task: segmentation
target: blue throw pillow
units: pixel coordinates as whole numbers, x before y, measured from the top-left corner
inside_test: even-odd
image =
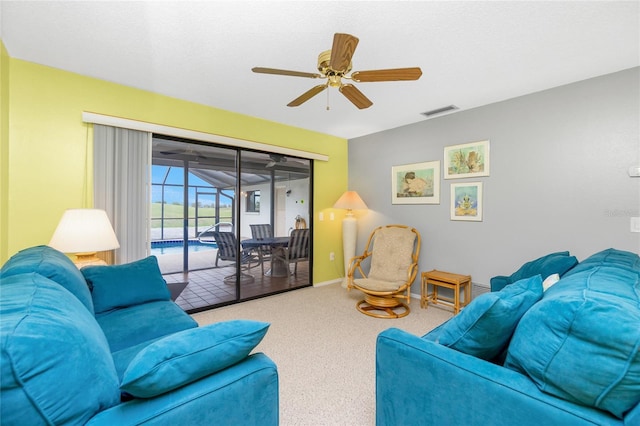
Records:
[[[88,266],[80,269],[90,287],[96,314],[119,308],[127,307],[160,300],[170,300],[170,293],[160,271],[156,256],[151,256],[144,259],[121,265],[95,266]]]
[[[508,343],[520,319],[528,309],[541,299],[543,292],[540,274],[530,278],[524,279],[506,287],[501,291],[482,294],[475,299],[456,316],[423,337],[449,347],[456,350],[482,359],[489,360],[496,358]]]
[[[36,273],[29,273],[3,278],[0,302],[0,329],[1,333],[0,370],[1,391],[0,396],[0,416],[3,424],[56,424],[84,424],[99,412],[116,405],[121,401],[117,375],[105,336],[91,314],[71,293],[56,283]]]
[[[154,342],[137,354],[124,372],[120,389],[136,397],[149,398],[168,392],[228,367],[243,360],[263,338],[269,327],[269,323],[245,320],[234,320],[183,331]]]
[[[62,253],[48,246],[36,246],[18,252],[7,261],[0,271],[0,284],[2,279],[14,275],[35,272],[54,281],[69,291],[93,314],[94,309],[90,292],[86,282],[82,274],[70,259]]]
[[[624,417],[625,413],[640,402],[640,284],[638,271],[603,264],[565,277],[547,291],[543,299],[528,311],[521,320],[509,346],[505,366],[529,376],[542,391],[573,402],[607,411],[620,418]]]

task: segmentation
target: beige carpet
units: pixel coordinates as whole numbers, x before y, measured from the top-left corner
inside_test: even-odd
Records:
[[[375,425],[375,350],[376,336],[382,331],[391,327],[397,327],[418,335],[422,335],[453,316],[450,310],[433,306],[421,310],[418,299],[412,299],[411,305],[412,311],[407,317],[391,320],[373,318],[359,313],[354,306],[362,294],[357,291],[346,292],[339,284],[306,288],[261,299],[199,313],[192,315],[200,325],[234,319],[252,319],[271,323],[270,329],[256,351],[266,353],[278,366],[280,390],[280,424],[284,426],[295,425],[319,426],[323,425],[344,426]]]

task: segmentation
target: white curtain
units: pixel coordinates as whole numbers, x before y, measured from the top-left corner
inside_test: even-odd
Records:
[[[115,251],[115,264],[121,264],[131,262],[146,257],[149,252],[149,225],[151,150],[152,133],[94,124],[94,206],[105,210],[111,221],[121,247]]]

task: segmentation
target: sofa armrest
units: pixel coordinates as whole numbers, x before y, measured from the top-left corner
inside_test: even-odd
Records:
[[[106,425],[136,425],[140,424],[189,425],[222,423],[227,424],[258,425],[270,425],[277,426],[279,421],[279,389],[277,368],[271,359],[260,352],[250,356],[241,362],[223,370],[175,390],[150,399],[134,399],[101,412],[92,418],[87,424],[91,426]]]
[[[595,424],[604,425],[623,424],[620,420],[601,411],[571,403],[543,393],[526,376],[500,366],[448,348],[398,329],[391,328],[378,335],[376,351],[376,426],[404,424],[419,425],[446,424],[462,424],[472,426],[501,425],[582,424]]]
[[[506,276],[495,276],[490,279],[490,284],[491,292],[494,292],[502,290],[506,285],[510,284],[510,277]]]

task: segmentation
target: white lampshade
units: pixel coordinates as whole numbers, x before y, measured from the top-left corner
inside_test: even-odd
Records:
[[[98,209],[70,209],[65,211],[48,245],[64,253],[87,253],[110,250],[119,248],[120,246],[109,219],[105,211]]]
[[[346,191],[336,202],[333,207],[337,209],[358,210],[362,210],[368,208],[356,191]]]

